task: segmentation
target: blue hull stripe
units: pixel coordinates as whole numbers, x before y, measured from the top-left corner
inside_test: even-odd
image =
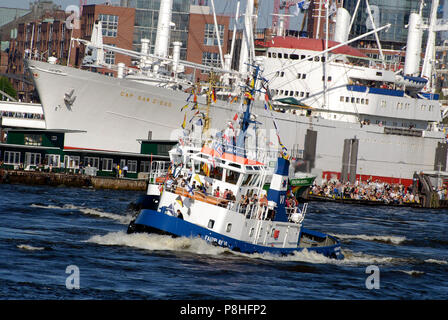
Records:
[[[292,254],[303,250],[305,248],[278,248],[258,245],[235,239],[196,225],[176,217],[148,209],[141,211],[135,222],[136,225],[141,225],[167,233],[175,236],[194,237],[200,237],[208,242],[246,253],[264,253],[264,252],[283,255]],[[343,259],[339,242],[336,244],[331,246],[306,248],[307,250],[321,254],[328,257],[334,257],[338,259]],[[328,235],[322,233],[302,228],[302,233],[320,237],[324,237]]]

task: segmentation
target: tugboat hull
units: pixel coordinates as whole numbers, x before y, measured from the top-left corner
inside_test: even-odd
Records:
[[[341,252],[339,240],[332,236],[302,228],[301,239],[311,239],[315,244],[319,244],[317,240],[326,240],[333,243],[332,245],[311,245],[285,248],[271,247],[250,243],[226,236],[208,229],[170,215],[153,210],[146,209],[141,211],[136,220],[131,223],[128,229],[128,233],[142,232],[162,234],[177,237],[190,237],[192,238],[199,237],[214,245],[228,248],[235,251],[246,253],[269,253],[281,255],[287,255],[302,251],[305,249],[311,252],[315,252],[331,258],[340,259],[345,258]]]

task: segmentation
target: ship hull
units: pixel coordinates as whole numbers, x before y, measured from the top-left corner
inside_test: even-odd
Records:
[[[343,259],[339,241],[335,238],[322,233],[302,228],[302,236],[323,239],[330,237],[335,244],[329,246],[325,246],[284,248],[263,246],[255,244],[229,237],[181,219],[154,210],[144,209],[140,213],[136,220],[131,225],[128,229],[128,233],[141,232],[154,233],[179,237],[187,237],[194,238],[199,237],[204,240],[215,245],[231,249],[235,251],[252,254],[255,253],[268,253],[280,255],[288,255],[305,250],[321,254],[329,258]]]
[[[140,153],[139,139],[168,140],[176,141],[182,133],[181,125],[186,114],[187,128],[192,125],[194,111],[187,109],[187,113],[179,111],[186,103],[189,93],[151,86],[129,80],[113,78],[87,71],[35,61],[28,61],[38,91],[41,98],[46,120],[47,129],[65,129],[86,131],[83,133],[67,133],[65,139],[65,148],[102,150]],[[348,138],[358,140],[356,160],[356,179],[377,179],[393,183],[411,184],[414,172],[434,170],[437,145],[445,142],[443,132],[431,131],[423,131],[419,137],[388,131],[383,127],[376,125],[368,125],[325,119],[318,117],[275,112],[276,121],[283,144],[291,150],[304,150],[304,157],[309,163],[308,170],[317,175],[317,183],[323,178],[340,178],[344,163],[344,146]],[[258,145],[269,144],[275,147],[278,143],[276,133],[270,113],[265,110],[262,102],[255,102],[253,111],[261,125],[263,134],[258,137]],[[219,101],[210,108],[210,128],[220,128],[240,110],[239,105]],[[64,95],[73,92],[72,97],[76,97],[71,105],[66,105]],[[249,131],[250,139],[254,139],[255,134]],[[201,96],[199,101],[203,107],[205,102]]]

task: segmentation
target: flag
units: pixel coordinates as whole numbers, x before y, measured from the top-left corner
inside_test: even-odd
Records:
[[[188,105],[187,103],[186,105],[185,105],[181,108],[181,112],[182,111],[189,106]]]
[[[204,163],[203,167],[202,165],[202,168],[206,176],[210,176],[210,169],[208,164],[207,163]]]
[[[186,126],[186,119],[187,113],[185,113],[184,119],[182,125],[181,126],[184,130]]]
[[[250,92],[245,92],[245,97],[251,100],[254,100],[254,98]]]
[[[211,93],[211,97],[212,101],[216,103],[216,96],[215,89],[212,89]]]
[[[237,112],[233,118],[233,121],[237,121],[238,117],[238,113]]]
[[[231,104],[236,101],[238,100],[238,96],[236,96],[230,101],[230,105]]]
[[[194,103],[194,104],[191,110],[199,109],[198,108],[198,103]]]
[[[171,213],[169,214],[174,215],[174,208],[172,204],[168,205],[170,206],[164,207],[166,208],[166,212]]]
[[[179,196],[175,199],[176,201],[177,202],[178,202],[181,207],[185,206],[183,204],[182,198],[183,197]]]
[[[198,174],[196,174],[194,178],[194,180],[196,180],[199,184],[201,187],[203,184]]]
[[[213,149],[218,152],[218,153],[221,157],[223,154],[223,148],[221,143],[217,141],[214,141],[213,145]]]
[[[188,182],[186,182],[186,186],[187,190],[189,193],[189,194],[193,196],[194,194],[193,188],[190,186]]]

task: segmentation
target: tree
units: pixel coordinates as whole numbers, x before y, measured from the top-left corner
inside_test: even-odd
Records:
[[[5,99],[9,98],[1,93],[3,92],[12,97],[15,99],[17,99],[17,93],[10,82],[7,77],[2,76],[1,78],[0,76],[0,99],[3,100],[7,100]]]

